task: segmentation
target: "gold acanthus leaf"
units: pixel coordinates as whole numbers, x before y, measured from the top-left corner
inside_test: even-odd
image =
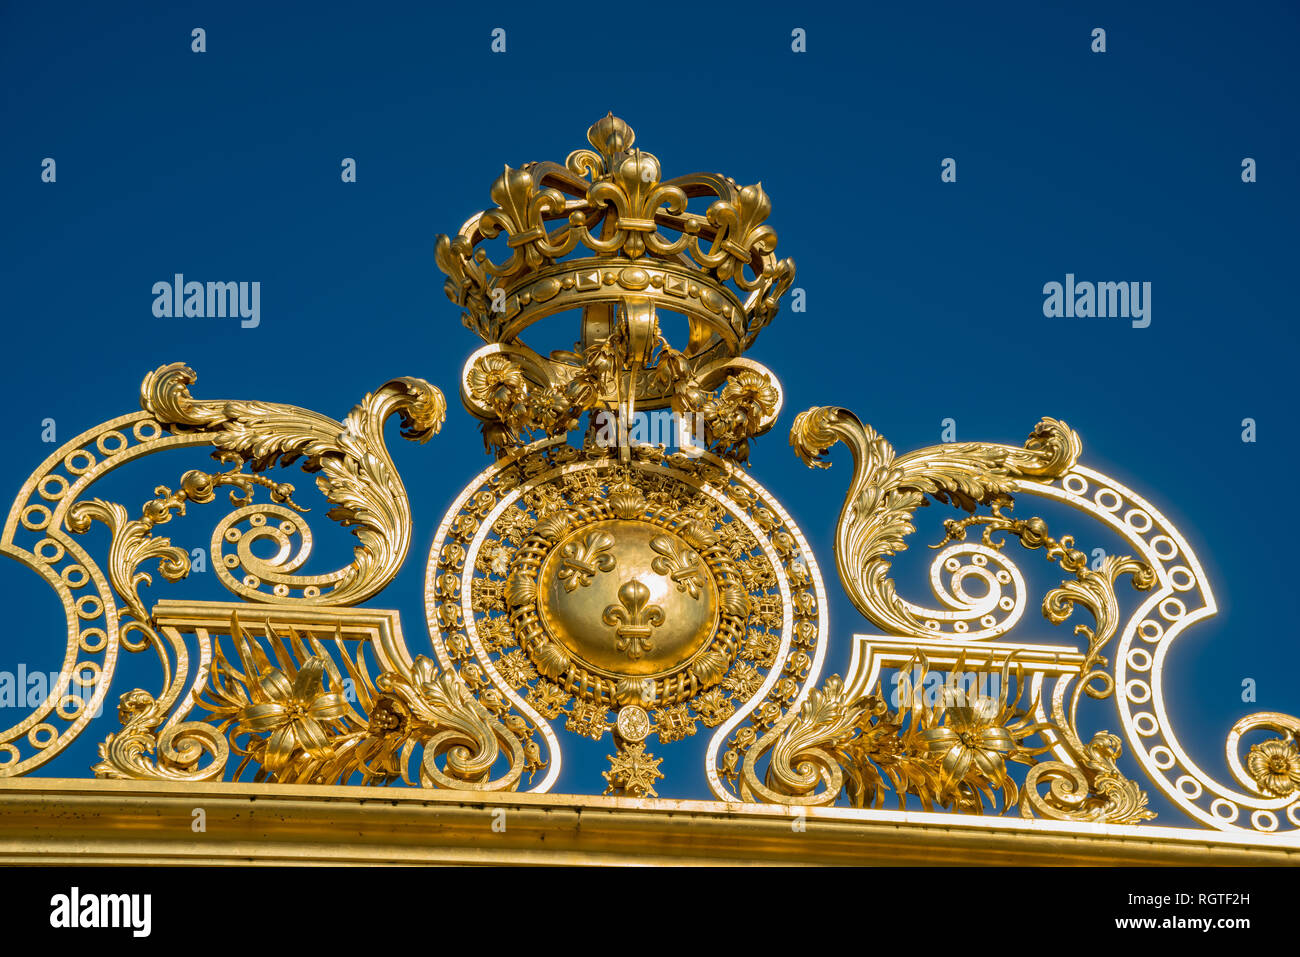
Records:
[[[99,748],[100,762],[91,768],[98,778],[199,782],[221,780],[231,750],[221,729],[201,722],[172,723],[157,731],[166,717],[166,710],[145,690],[135,689],[121,696],[118,712],[123,731],[109,734]],[[212,759],[206,764],[200,764],[205,755]]]
[[[295,406],[253,401],[196,400],[188,392],[196,378],[194,371],[181,363],[168,364],[146,376],[141,388],[141,405],[166,428],[175,433],[207,432],[220,458],[246,461],[255,472],[301,460],[303,471],[320,474],[316,483],[333,507],[326,515],[353,530],[359,541],[350,573],[331,592],[315,601],[351,605],[369,598],[392,580],[408,552],[411,534],[410,505],[383,439],[383,424],[394,412],[400,416],[403,436],[424,443],[442,427],[447,407],[441,392],[420,378],[396,378],[365,397],[342,422]]]
[[[809,467],[829,467],[824,457],[831,446],[841,441],[848,445],[854,460],[854,473],[837,526],[835,551],[839,576],[855,606],[869,619],[892,634],[926,635],[922,622],[898,599],[890,572],[889,557],[906,549],[906,537],[914,531],[913,512],[926,503],[927,495],[973,512],[977,505],[1008,505],[1017,487],[1016,478],[1053,478],[1072,469],[1081,451],[1081,440],[1064,422],[1044,417],[1021,448],[988,443],[956,443],[924,448],[897,458],[888,442],[846,408],[817,407],[798,414],[791,429],[790,444]]]

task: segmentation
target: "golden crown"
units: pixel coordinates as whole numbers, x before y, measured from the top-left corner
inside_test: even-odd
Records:
[[[488,343],[510,342],[537,320],[573,308],[583,308],[583,344],[607,334],[628,300],[687,316],[691,341],[685,352],[693,364],[743,353],[775,315],[796,271],[793,260],[775,258],[776,232],[765,223],[772,206],[761,184],[741,187],[732,178],[700,172],[664,181],[657,157],[634,147],[635,134],[628,124],[610,113],[588,129],[590,148],[573,151],[563,164],[536,161],[514,170],[507,165],[490,190],[495,207],[471,217],[454,237],[437,237],[437,264],[448,276],[446,295],[464,309],[463,323]],[[505,235],[501,259],[494,259],[484,245]],[[700,213],[688,209],[689,201],[704,198],[712,199]]]

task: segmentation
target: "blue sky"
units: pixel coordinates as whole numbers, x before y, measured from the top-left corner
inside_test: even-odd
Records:
[[[1154,500],[1188,537],[1215,585],[1221,615],[1183,636],[1168,665],[1180,735],[1204,765],[1221,773],[1221,742],[1233,720],[1250,710],[1296,710],[1297,646],[1278,614],[1293,592],[1283,495],[1297,464],[1295,338],[1297,15],[1292,5],[1088,4],[1060,10],[1023,2],[991,9],[944,3],[876,9],[791,4],[552,7],[545,4],[296,6],[246,4],[86,5],[55,17],[35,3],[0,9],[0,205],[0,305],[9,359],[0,389],[11,427],[0,483],[13,490],[53,448],[41,442],[42,420],[54,418],[60,441],[134,407],[143,373],[180,359],[200,372],[196,395],[285,401],[341,417],[367,391],[398,375],[420,375],[442,388],[454,405],[444,432],[425,447],[391,441],[414,505],[416,540],[404,574],[372,605],[399,608],[412,651],[428,650],[421,600],[423,559],[445,507],[485,462],[475,426],[455,403],[457,372],[477,341],[459,323],[434,262],[434,239],[488,204],[487,189],[504,164],[564,157],[607,110],[626,118],[669,175],[714,169],[768,190],[782,254],[795,257],[808,313],[780,315],[750,354],[779,373],[787,392],[784,419],[753,451],[752,470],[799,520],[829,576],[831,641],[826,674],[846,667],[849,635],[868,629],[833,579],[832,533],[851,465],[842,452],[829,472],[808,472],[785,444],[793,413],[813,405],[847,405],[903,451],[939,442],[942,419],[955,418],[958,438],[1018,443],[1044,414],[1064,419],[1084,437],[1084,460]],[[10,619],[0,642],[0,669],[58,667],[65,632],[56,600],[15,562],[0,574]],[[174,275],[262,282],[261,325],[155,319],[151,286]],[[1046,319],[1042,287],[1066,277],[1152,283],[1152,324],[1143,330],[1121,320]],[[112,486],[131,507],[199,461],[153,461]],[[691,745],[666,747],[664,796],[705,796]],[[559,789],[597,788],[608,740],[569,763]],[[108,717],[45,773],[83,775]],[[209,580],[150,589],[149,597],[222,597]],[[204,544],[212,518],[169,526],[176,540]],[[153,680],[146,660],[130,661],[112,693]],[[324,564],[352,543],[316,520]],[[1038,621],[1021,627],[1025,640],[1064,640]],[[1240,702],[1242,678],[1258,679],[1258,704]],[[357,159],[357,183],[340,182],[341,158]],[[507,53],[490,53],[490,31],[507,29]],[[207,53],[190,52],[192,28],[207,30]],[[1107,52],[1090,52],[1092,28],[1107,30]],[[942,158],[957,160],[957,182],[940,182]],[[1258,182],[1242,183],[1242,158],[1256,159]],[[794,27],[807,30],[807,53],[790,51]],[[57,160],[57,182],[41,182],[42,158]],[[1245,417],[1257,420],[1258,442],[1240,440]],[[937,513],[912,548],[937,540]],[[928,598],[918,564],[911,597]]]

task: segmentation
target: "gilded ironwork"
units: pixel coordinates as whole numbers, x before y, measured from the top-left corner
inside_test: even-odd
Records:
[[[1186,626],[1215,612],[1215,604],[1200,566],[1183,538],[1151,504],[1113,480],[1078,464],[1082,442],[1064,423],[1044,418],[1022,448],[980,443],[936,446],[896,458],[885,440],[845,409],[817,408],[796,416],[790,442],[807,464],[821,466],[828,447],[843,440],[853,453],[855,469],[837,530],[836,553],[841,579],[858,610],[884,631],[919,644],[941,639],[961,648],[978,648],[1018,623],[1026,603],[1025,580],[994,534],[1008,533],[1029,549],[1040,548],[1072,577],[1043,596],[1042,614],[1053,625],[1066,621],[1078,605],[1095,619],[1074,629],[1086,646],[1071,681],[1058,680],[1049,701],[1038,705],[1056,760],[1037,761],[1025,776],[1020,805],[1021,814],[1066,820],[1132,823],[1153,818],[1145,793],[1117,767],[1125,739],[1143,770],[1168,798],[1210,827],[1235,828],[1242,811],[1250,811],[1249,827],[1264,834],[1283,827],[1300,828],[1300,802],[1268,789],[1263,774],[1266,747],[1275,767],[1285,767],[1283,752],[1298,726],[1293,716],[1264,712],[1241,719],[1228,736],[1228,764],[1245,792],[1224,785],[1195,765],[1175,739],[1159,687],[1162,660],[1169,644]],[[947,609],[928,609],[900,597],[890,576],[890,557],[905,548],[914,513],[929,497],[973,513],[964,519],[949,519],[931,571],[931,585]],[[1071,536],[1052,538],[1043,519],[1009,517],[1019,494],[1071,505],[1119,533],[1134,550],[1133,556],[1108,555],[1094,568]],[[1099,731],[1085,742],[1077,728],[1078,700],[1083,696],[1116,701],[1124,736]],[[1280,730],[1284,737],[1254,745],[1254,773],[1242,766],[1236,750],[1243,734],[1264,729]],[[1114,585],[1123,574],[1147,597],[1126,620],[1121,614]],[[972,573],[987,583],[987,594],[975,599],[961,588],[963,578]],[[979,543],[965,540],[971,527],[983,528]],[[1113,664],[1103,652],[1119,636]],[[858,673],[851,682],[862,692],[865,675]],[[786,719],[792,735],[801,734],[795,719]]]
[[[695,734],[699,723],[715,729],[710,748],[713,764],[735,762],[751,743],[740,724],[749,717],[764,727],[796,705],[820,666],[824,594],[807,543],[782,508],[738,465],[710,453],[668,455],[662,448],[636,447],[628,466],[599,446],[580,450],[551,438],[512,452],[479,476],[447,513],[430,555],[426,576],[426,612],[442,668],[480,674],[499,694],[539,729],[552,754],[547,777],[558,774],[559,743],[551,723],[563,716],[565,730],[599,740],[632,705],[649,714],[647,732],[667,744]],[[711,769],[710,781],[719,797],[737,799],[731,783]],[[610,560],[602,570],[589,559],[597,553]]]
[[[789,443],[807,465],[823,467],[834,444],[847,444],[855,464],[834,536],[837,571],[851,603],[879,632],[853,636],[848,670],[820,681],[827,644],[826,593],[812,548],[790,515],[747,470],[756,439],[775,427],[785,398],[775,373],[745,356],[794,280],[794,261],[778,258],[767,192],[714,173],[667,178],[624,121],[608,114],[566,160],[507,167],[488,190],[493,205],[435,244],[447,294],[484,344],[469,355],[456,386],[493,459],[450,504],[427,557],[424,595],[431,656],[411,653],[396,612],[354,607],[379,595],[402,569],[414,533],[410,501],[383,439],[384,422],[397,414],[405,438],[426,442],[445,419],[443,393],[420,378],[391,379],[339,420],[276,401],[196,399],[193,370],[173,362],[144,377],[138,412],[116,417],[64,444],[28,478],[10,511],[0,550],[31,568],[58,593],[68,622],[64,657],[46,699],[0,736],[0,778],[29,774],[82,734],[106,700],[121,651],[156,653],[162,674],[152,688],[119,689],[116,728],[103,736],[94,776],[162,788],[225,781],[281,786],[408,786],[541,800],[559,778],[565,735],[613,741],[603,793],[652,805],[665,775],[657,751],[707,731],[703,775],[717,802],[913,827],[915,815],[962,815],[963,827],[1083,835],[1137,828],[1162,840],[1148,786],[1195,821],[1260,850],[1300,838],[1300,718],[1272,710],[1242,716],[1226,736],[1227,784],[1193,762],[1165,711],[1164,664],[1176,637],[1218,609],[1204,571],[1185,538],[1147,499],[1081,463],[1082,441],[1063,421],[1043,417],[1023,444],[949,443],[902,454],[846,408],[814,407],[794,417]],[[159,528],[217,500],[230,495],[210,534],[213,571],[235,601],[195,602],[168,593],[150,607],[145,587],[183,589],[193,558]],[[91,486],[117,468],[164,449],[207,447],[220,467],[171,472],[128,505],[92,495]],[[302,494],[277,471],[296,464],[315,478],[332,520],[355,536],[352,561],[330,572],[304,573],[314,543]],[[912,601],[896,582],[894,563],[930,502],[958,508],[931,549],[929,602]],[[1032,595],[1011,544],[1040,553],[1063,578],[1040,597],[1043,628],[1074,624],[1053,643],[1021,639]],[[575,321],[560,350],[535,351],[524,338],[565,312]],[[1124,544],[1094,561],[1086,544],[1100,531]],[[660,315],[685,316],[686,342],[670,342]],[[86,550],[96,524],[110,535],[102,564]],[[1038,506],[1069,508],[1091,525],[1043,518]]]
[[[610,770],[601,772],[608,784],[604,793],[624,794],[635,797],[655,797],[654,781],[665,776],[658,770],[662,760],[645,751],[644,744],[636,740],[621,747],[617,755],[606,756],[611,764]]]
[[[236,596],[256,602],[338,606],[357,603],[376,594],[396,575],[410,546],[410,505],[383,442],[382,425],[393,414],[400,416],[405,437],[424,442],[440,427],[446,412],[442,394],[421,379],[395,379],[365,398],[342,423],[293,406],[264,402],[197,400],[189,394],[196,374],[179,362],[146,375],[141,390],[141,412],[119,416],[71,440],[45,460],[19,491],[0,541],[0,550],[38,572],[59,594],[67,619],[67,646],[59,675],[45,700],[17,724],[0,733],[0,774],[21,775],[41,766],[68,745],[102,707],[120,652],[158,651],[164,670],[164,686],[151,706],[138,699],[130,706],[132,735],[145,732],[154,710],[168,711],[176,704],[189,664],[184,646],[160,637],[138,590],[153,580],[139,565],[152,559],[165,581],[178,582],[190,573],[190,554],[153,531],[189,505],[211,503],[218,487],[228,486],[232,508],[214,527],[212,553],[216,575]],[[210,447],[215,458],[234,467],[220,473],[186,472],[175,491],[160,485],[135,520],[125,505],[81,496],[105,475],[156,451],[199,446]],[[352,563],[334,572],[310,576],[293,574],[311,555],[312,534],[292,497],[294,486],[253,474],[298,460],[307,472],[320,472],[317,483],[333,507],[326,516],[352,529],[359,540]],[[105,524],[112,534],[105,572],[78,540],[95,521]],[[249,547],[270,538],[280,549],[272,559],[257,558]],[[257,489],[266,489],[269,502],[252,501]]]
[[[240,758],[231,778],[286,783],[420,784],[427,787],[508,791],[544,765],[527,726],[514,715],[500,720],[477,701],[463,682],[440,672],[430,659],[420,656],[410,661],[398,636],[369,617],[340,618],[338,612],[297,613],[285,608],[259,618],[261,635],[245,623],[254,610],[229,603],[160,603],[153,616],[161,632],[174,640],[187,632],[199,644],[201,664],[178,709],[170,716],[142,689],[123,694],[118,713],[124,730],[110,734],[100,749],[101,760],[93,769],[97,776],[143,780],[221,780],[231,755]],[[195,706],[207,714],[202,721],[184,720]]]
[[[694,174],[663,180],[658,158],[634,146],[635,134],[624,121],[610,114],[587,132],[591,149],[574,150],[563,164],[539,161],[514,170],[507,166],[489,190],[495,207],[470,218],[455,237],[438,237],[437,264],[447,274],[446,293],[464,311],[464,324],[489,343],[512,343],[525,328],[541,319],[572,308],[585,308],[584,338],[591,342],[603,337],[612,309],[632,303],[682,312],[691,320],[691,366],[743,352],[773,317],[794,276],[794,262],[775,258],[776,233],[766,222],[772,205],[761,185],[743,186],[715,174]],[[666,401],[676,383],[644,374],[637,385],[644,398]],[[577,355],[557,359],[536,359],[565,382],[578,369]],[[702,216],[687,209],[688,200],[702,196],[710,201]],[[502,258],[495,258],[488,249],[503,236]],[[572,253],[581,250],[595,255],[573,258]]]

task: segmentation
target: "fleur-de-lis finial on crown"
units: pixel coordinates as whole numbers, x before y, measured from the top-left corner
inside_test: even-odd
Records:
[[[538,319],[579,308],[588,320],[597,312],[606,319],[632,299],[687,316],[691,326],[690,356],[700,361],[742,354],[777,312],[779,300],[793,280],[795,268],[791,259],[776,259],[776,232],[764,223],[772,206],[760,183],[742,187],[729,177],[704,172],[663,180],[658,157],[634,147],[635,133],[625,121],[610,113],[591,126],[586,137],[592,148],[573,151],[563,163],[533,162],[516,169],[507,166],[489,190],[495,206],[470,218],[456,236],[438,236],[437,263],[447,275],[446,294],[464,310],[463,322],[488,343],[510,343]],[[697,198],[712,199],[700,213],[687,209],[688,201]],[[572,257],[584,248],[591,255]]]
[[[627,123],[610,112],[590,127],[587,135],[588,141],[605,159],[607,169],[612,167],[614,158],[618,155],[630,151],[635,141],[635,133]]]

